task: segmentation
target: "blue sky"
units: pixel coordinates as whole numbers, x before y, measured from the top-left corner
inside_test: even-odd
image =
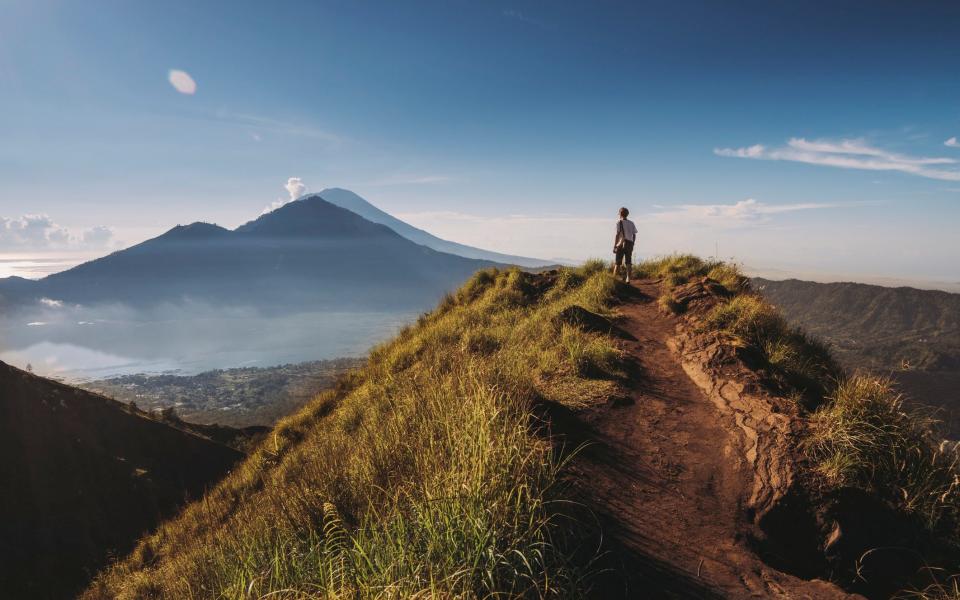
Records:
[[[931,1],[545,2],[446,1],[176,2],[4,0],[0,5],[0,229],[0,274],[35,273],[145,239],[179,223],[206,220],[234,227],[288,196],[283,185],[296,176],[312,191],[335,186],[353,189],[382,208],[446,238],[514,253],[577,259],[608,255],[616,207],[630,206],[641,230],[640,255],[681,250],[732,257],[765,272],[869,280],[885,277],[947,286],[959,282],[960,138],[960,3]],[[171,84],[171,69],[189,74],[180,92]]]

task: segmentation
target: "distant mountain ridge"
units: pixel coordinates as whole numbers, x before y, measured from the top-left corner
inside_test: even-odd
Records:
[[[30,374],[0,362],[0,480],[4,489],[0,496],[0,589],[4,598],[70,598],[113,556],[126,554],[140,536],[156,525],[161,518],[172,516],[187,498],[197,498],[244,456],[241,452],[147,417],[119,402]]]
[[[541,259],[511,255],[486,250],[442,239],[392,216],[353,192],[342,188],[328,188],[316,194],[329,202],[353,212],[373,222],[385,225],[405,238],[438,251],[475,259],[487,260],[530,268],[537,268],[555,265],[557,261],[549,261]]]
[[[0,305],[40,300],[41,296],[74,303],[124,303],[138,306],[187,301],[256,306],[273,309],[312,308],[425,309],[480,268],[497,264],[440,252],[412,242],[390,229],[316,196],[307,196],[277,209],[243,225],[232,231],[206,222],[178,226],[153,239],[34,282],[16,279],[0,280]]]
[[[832,343],[840,359],[852,367],[883,369],[898,369],[906,363],[913,369],[933,371],[960,370],[960,294],[903,287],[893,288],[857,283],[818,283],[793,279],[778,281],[754,277],[752,284],[782,310],[786,317],[814,334]]]

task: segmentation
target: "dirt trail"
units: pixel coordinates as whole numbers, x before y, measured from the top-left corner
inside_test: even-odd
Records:
[[[651,281],[633,285],[637,292],[621,309],[624,318],[617,323],[635,339],[623,342],[635,369],[630,401],[577,415],[590,444],[573,462],[574,481],[583,499],[598,517],[615,550],[609,555],[613,567],[627,575],[626,581],[616,580],[597,595],[636,598],[846,598],[838,588],[821,581],[805,581],[766,566],[749,548],[742,533],[748,527],[741,506],[750,493],[751,479],[738,446],[716,408],[686,374],[666,342],[675,332],[677,321],[657,310],[658,287]]]

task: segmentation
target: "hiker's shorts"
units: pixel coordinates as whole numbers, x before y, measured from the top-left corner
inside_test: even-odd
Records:
[[[621,246],[618,247],[615,257],[617,266],[621,266],[625,259],[625,264],[628,266],[632,266],[632,255],[634,246],[634,242],[624,240]]]

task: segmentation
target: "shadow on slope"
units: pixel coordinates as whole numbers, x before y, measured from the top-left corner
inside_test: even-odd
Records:
[[[0,503],[0,595],[9,598],[66,598],[79,591],[111,557],[124,554],[132,548],[137,538],[224,476],[242,456],[239,451],[133,412],[119,402],[39,377],[0,363],[0,481],[4,485]]]

